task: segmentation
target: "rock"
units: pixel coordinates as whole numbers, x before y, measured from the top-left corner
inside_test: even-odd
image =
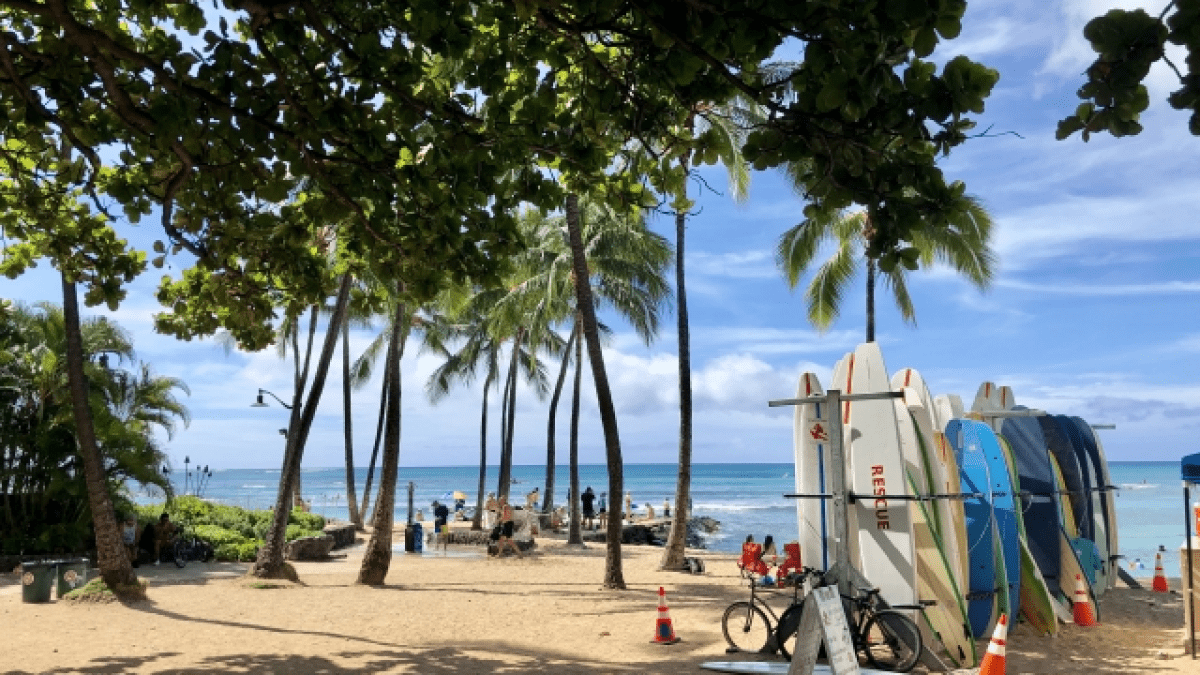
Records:
[[[335,541],[334,537],[330,535],[317,536],[301,538],[288,542],[285,548],[285,558],[289,560],[321,560],[329,557],[329,553],[333,549]]]
[[[334,537],[334,542],[333,549],[345,548],[354,544],[356,539],[356,531],[354,525],[350,523],[339,522],[326,525],[323,529],[324,534]]]

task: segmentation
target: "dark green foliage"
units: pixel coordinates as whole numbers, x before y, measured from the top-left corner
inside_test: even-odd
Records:
[[[1180,110],[1192,110],[1188,130],[1194,135],[1200,135],[1200,0],[1176,0],[1165,5],[1163,10],[1156,18],[1139,9],[1130,11],[1114,9],[1088,22],[1083,33],[1098,56],[1086,72],[1087,80],[1077,92],[1083,102],[1077,107],[1074,114],[1060,121],[1056,135],[1061,141],[1079,131],[1086,142],[1094,132],[1107,132],[1118,137],[1141,133],[1140,115],[1149,105],[1148,91],[1143,83],[1152,65],[1160,60],[1166,62],[1179,77],[1180,87],[1167,98],[1171,106]],[[1166,57],[1165,48],[1167,42],[1185,47],[1187,55],[1183,72]]]
[[[93,518],[87,501],[82,465],[76,450],[75,427],[65,373],[65,329],[61,310],[53,304],[41,304],[31,309],[0,299],[0,553],[77,553],[91,546]],[[132,356],[132,345],[123,330],[113,322],[92,319],[81,326],[92,411],[100,445],[109,496],[120,512],[129,504],[121,492],[127,480],[169,489],[158,469],[165,459],[153,436],[154,426],[172,430],[175,416],[187,419],[186,410],[174,398],[170,390],[185,386],[175,379],[153,377],[145,364],[133,373],[118,366]]]
[[[172,521],[212,544],[218,560],[253,561],[271,523],[271,510],[252,510],[204,501],[194,496],[178,497],[167,504],[150,504],[137,507],[140,525],[157,522],[161,513],[165,512],[171,515]],[[320,515],[292,510],[286,533],[286,541],[323,534],[325,519]]]

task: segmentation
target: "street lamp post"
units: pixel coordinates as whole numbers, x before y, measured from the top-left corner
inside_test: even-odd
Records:
[[[293,406],[288,404],[272,392],[259,387],[255,402],[251,404],[251,407],[268,407],[268,403],[264,402],[264,394],[268,395],[273,398],[281,405],[288,410],[292,410]],[[298,471],[297,471],[295,487],[293,494],[293,500],[301,499],[301,479]],[[285,455],[288,436],[287,429],[280,429],[279,432],[285,439]]]

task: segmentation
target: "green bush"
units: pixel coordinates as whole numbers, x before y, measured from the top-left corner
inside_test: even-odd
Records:
[[[154,504],[135,507],[140,524],[156,523],[163,512],[169,513],[173,521],[195,532],[197,536],[213,545],[217,560],[236,561],[253,561],[272,523],[273,512],[267,509],[250,511],[239,507],[206,502],[194,496],[185,496],[174,499],[168,505]],[[292,510],[285,536],[286,541],[323,534],[325,519],[320,515]]]

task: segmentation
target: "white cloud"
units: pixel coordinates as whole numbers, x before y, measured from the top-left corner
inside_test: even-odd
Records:
[[[1094,285],[1080,284],[1059,284],[1042,282],[1032,283],[1008,279],[1003,279],[996,282],[998,286],[1041,293],[1090,296],[1123,296],[1157,294],[1187,294],[1200,293],[1200,281],[1194,282],[1177,281],[1141,284]]]
[[[780,273],[775,263],[774,251],[760,249],[758,250],[738,251],[718,254],[705,252],[697,252],[690,255],[687,262],[689,274],[735,278],[740,279],[761,279],[780,278]]]

